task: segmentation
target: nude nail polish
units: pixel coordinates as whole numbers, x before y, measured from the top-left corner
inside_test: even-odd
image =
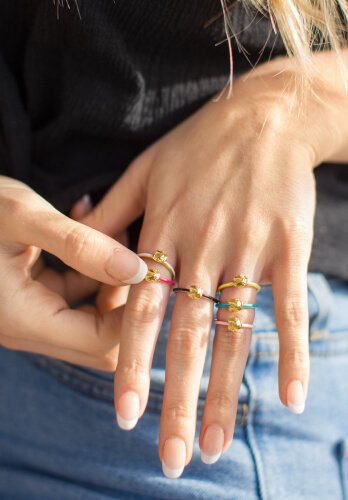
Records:
[[[139,397],[137,393],[133,391],[128,391],[123,394],[120,398],[117,405],[117,420],[119,427],[125,430],[130,430],[134,428],[139,418],[139,410],[140,404]]]
[[[304,392],[302,384],[300,380],[293,380],[288,384],[287,393],[287,401],[288,407],[293,413],[299,414],[303,412],[305,407],[305,399]]]
[[[162,469],[165,476],[169,478],[174,479],[178,478],[182,473],[184,469],[186,460],[186,445],[184,441],[180,438],[176,437],[172,437],[167,439],[164,445],[163,452],[162,465]]]
[[[207,428],[204,434],[202,447],[201,450],[201,460],[206,464],[212,464],[216,462],[221,456],[224,443],[224,432],[220,425],[214,424],[210,424]]]

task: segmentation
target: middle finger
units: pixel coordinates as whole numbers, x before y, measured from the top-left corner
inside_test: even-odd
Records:
[[[166,375],[160,428],[159,453],[162,463],[163,472],[167,477],[175,478],[180,476],[185,466],[191,460],[196,421],[197,405],[200,385],[209,339],[214,304],[211,300],[204,298],[194,300],[188,297],[186,292],[177,292],[168,339],[166,359]],[[195,265],[184,263],[180,275],[180,287],[188,288],[192,285],[197,285],[203,288],[204,294],[214,296],[219,272],[216,268],[212,273],[213,266]]]
[[[228,325],[216,324],[209,383],[205,403],[200,434],[201,456],[204,463],[211,464],[217,461],[222,452],[226,450],[232,440],[237,409],[240,387],[248,355],[252,329],[245,326],[252,325],[255,313],[255,308],[244,308],[232,311],[227,308],[217,308],[216,315],[219,321],[226,322],[230,320],[240,320],[242,324],[240,329],[230,330]],[[245,286],[241,287],[228,287],[223,289],[219,298],[221,303],[228,303],[233,299],[242,303],[233,303],[234,307],[249,305],[254,305],[256,301],[256,290],[252,287]],[[234,265],[223,278],[223,282],[231,282],[231,277],[239,271]],[[253,267],[242,266],[242,269],[246,269],[248,276],[255,276]]]

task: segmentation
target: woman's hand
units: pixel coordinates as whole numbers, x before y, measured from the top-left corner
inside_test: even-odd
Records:
[[[308,126],[313,118],[298,112],[296,99],[285,83],[294,75],[286,73],[256,78],[257,73],[247,82],[235,81],[233,99],[210,102],[150,147],[134,161],[85,222],[111,235],[119,230],[117,219],[113,215],[114,202],[122,193],[125,198],[124,213],[137,211],[144,205],[145,215],[138,248],[138,252],[154,252],[157,248],[167,252],[169,262],[176,268],[178,286],[185,287],[195,284],[201,286],[206,294],[214,295],[218,284],[232,280],[235,275],[242,274],[255,282],[272,283],[280,347],[279,362],[279,394],[281,402],[299,414],[304,408],[309,378],[308,314],[307,299],[307,268],[311,249],[315,206],[315,185],[313,169],[318,159],[316,145],[321,143],[318,131],[324,135],[325,123],[321,128]],[[207,300],[192,300],[183,293],[177,293],[167,347],[165,388],[160,427],[159,452],[165,475],[177,478],[191,459],[195,429],[198,393],[213,315],[213,304]],[[118,422],[124,429],[132,429],[143,412],[147,402],[153,353],[171,289],[165,284],[144,282],[131,288],[122,324],[119,359],[115,377],[115,400]],[[214,340],[212,364],[200,435],[202,458],[206,463],[213,463],[232,441],[239,391],[249,350],[250,330],[244,329],[232,333],[224,326],[217,326]],[[252,288],[226,288],[220,298],[224,303],[234,297],[250,303],[256,303],[256,291]],[[250,324],[253,320],[253,310],[243,310],[233,315]],[[166,279],[170,277],[165,268],[150,261]],[[224,309],[218,312],[219,319],[225,320],[233,314]]]
[[[107,371],[114,371],[117,363],[120,325],[123,307],[114,308],[122,302],[121,297],[127,289],[126,283],[136,283],[143,279],[147,269],[136,255],[121,244],[105,235],[65,216],[23,183],[6,177],[0,177],[0,343],[8,348],[40,353],[74,363]],[[62,275],[45,266],[39,256],[42,248],[55,255],[75,270],[68,271]],[[96,308],[86,305],[72,311],[68,306],[99,290]],[[71,213],[74,218],[79,218],[85,213],[78,204]]]

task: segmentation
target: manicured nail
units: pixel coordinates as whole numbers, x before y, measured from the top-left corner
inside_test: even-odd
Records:
[[[144,280],[145,277],[148,271],[148,268],[145,262],[141,259],[137,257],[135,258],[137,258],[139,262],[138,267],[139,265],[138,270],[136,274],[132,277],[128,279],[122,281],[126,284],[135,284],[139,283]]]
[[[117,420],[119,427],[125,430],[130,430],[134,428],[137,423],[139,416],[139,410],[140,404],[139,397],[137,393],[133,391],[128,391],[121,396],[118,402],[117,409]]]
[[[91,198],[89,194],[87,192],[81,199],[82,205],[83,203],[84,210],[84,214],[86,214],[93,208]]]
[[[300,380],[293,380],[288,384],[287,393],[287,400],[289,409],[295,413],[299,414],[303,412],[305,407],[305,399],[304,392],[302,384]]]
[[[148,268],[145,262],[133,253],[129,252],[120,254],[120,251],[115,251],[111,256],[106,264],[106,270],[110,275],[116,279],[121,281],[126,284],[136,284],[141,282],[145,277],[148,271]],[[121,263],[116,261],[121,258],[122,260],[122,265],[119,264]]]
[[[90,195],[86,194],[80,198],[73,206],[69,215],[73,218],[77,220],[82,218],[86,216],[92,209],[93,207]]]
[[[165,476],[172,479],[177,478],[181,475],[184,469],[186,460],[186,447],[185,443],[181,438],[173,437],[166,440],[163,450],[162,469]]]
[[[201,460],[206,464],[212,464],[216,462],[220,457],[222,452],[224,441],[224,431],[220,426],[216,424],[211,424],[206,430],[204,434],[202,447],[201,452]]]

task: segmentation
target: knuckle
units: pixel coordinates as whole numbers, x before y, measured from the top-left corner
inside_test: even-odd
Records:
[[[286,304],[282,309],[280,313],[281,318],[284,323],[289,324],[293,326],[301,326],[307,321],[307,317],[308,313],[304,303],[300,298],[293,300],[288,300]]]
[[[189,323],[176,329],[176,330],[168,345],[168,354],[169,358],[180,359],[183,357],[186,359],[194,359],[198,357],[208,340],[209,333],[203,333],[201,328],[197,325]]]
[[[295,248],[304,246],[302,245],[311,239],[312,232],[311,228],[306,217],[297,215],[296,217],[286,218],[278,222],[281,226],[281,232],[285,241],[286,245],[291,248],[295,247]]]
[[[65,248],[64,251],[65,255],[70,256],[73,254],[74,258],[78,260],[84,255],[88,244],[88,238],[89,232],[82,226],[72,226],[67,233],[65,237],[64,244]]]
[[[166,422],[170,424],[170,422],[176,423],[178,420],[191,421],[192,417],[192,412],[191,408],[192,404],[183,400],[181,401],[177,401],[170,403],[164,404],[162,411],[162,415]]]
[[[139,383],[147,381],[149,377],[149,370],[146,362],[140,358],[134,358],[130,360],[118,367],[118,373],[121,379],[127,381],[127,383],[137,382]]]
[[[234,399],[231,394],[225,391],[216,391],[212,394],[207,396],[206,403],[210,407],[216,412],[221,413],[231,412],[231,410],[235,408],[236,404]]]
[[[293,347],[289,349],[284,353],[284,361],[286,366],[290,366],[296,369],[306,369],[308,365],[309,361],[309,355],[307,350],[303,348],[297,347]]]
[[[147,294],[143,294],[135,300],[129,303],[129,313],[136,323],[151,323],[155,321],[159,316],[161,311],[161,307],[159,303],[154,302],[154,297],[152,296],[149,297]]]
[[[223,353],[228,355],[229,358],[234,355],[238,355],[243,354],[248,351],[249,348],[250,336],[244,332],[233,332],[218,331],[215,338],[216,347]]]

